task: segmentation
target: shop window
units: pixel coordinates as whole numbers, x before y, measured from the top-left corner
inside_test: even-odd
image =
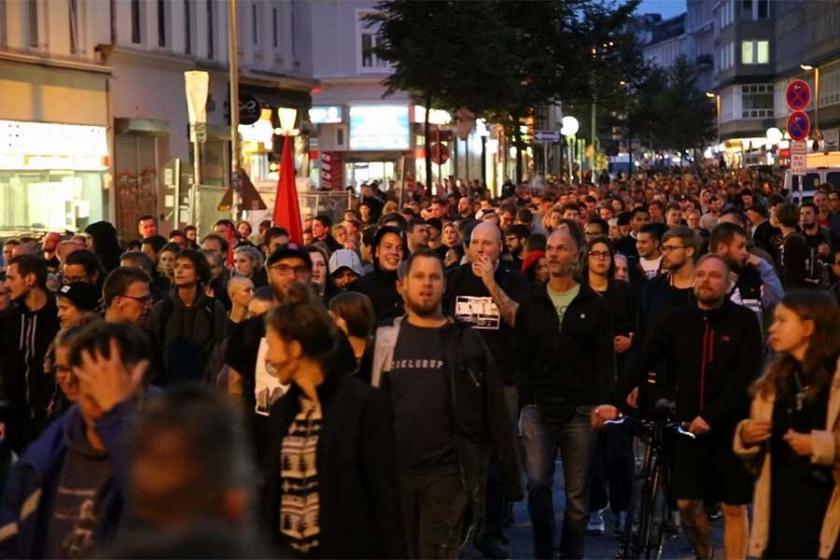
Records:
[[[773,93],[774,89],[772,84],[752,84],[741,86],[742,100],[742,118],[747,119],[762,119],[774,116],[774,104]]]

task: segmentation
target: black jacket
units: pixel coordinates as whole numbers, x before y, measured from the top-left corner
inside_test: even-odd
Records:
[[[407,554],[404,525],[400,505],[399,484],[393,414],[387,395],[343,371],[325,367],[326,380],[317,390],[322,408],[323,422],[317,445],[316,464],[320,505],[320,543],[313,556],[324,558],[405,558]],[[293,384],[290,390],[271,407],[262,454],[263,471],[266,475],[266,486],[263,494],[263,518],[275,543],[282,546],[285,540],[278,529],[282,491],[279,478],[282,441],[299,409],[300,388]]]
[[[754,312],[727,299],[720,308],[706,311],[693,304],[676,307],[665,314],[655,330],[651,331],[645,341],[638,361],[618,380],[611,400],[616,404],[621,404],[628,393],[643,381],[648,371],[663,359],[668,365],[669,379],[665,380],[675,391],[678,419],[691,422],[698,414],[714,429],[730,429],[749,413],[748,385],[759,375],[763,361],[763,351],[759,322]]]
[[[350,289],[367,295],[372,301],[377,324],[386,324],[404,313],[402,298],[396,289],[397,273],[383,271],[377,267],[374,271],[364,275],[351,285]]]
[[[535,286],[530,295],[519,305],[514,332],[516,353],[520,368],[519,389],[521,404],[538,404],[542,418],[552,421],[565,421],[573,416],[577,406],[599,404],[608,394],[615,377],[614,332],[609,308],[605,299],[587,286],[581,284],[579,294],[572,301],[566,310],[561,328],[556,311],[544,285]]]
[[[47,409],[55,390],[55,378],[45,370],[45,356],[60,327],[55,299],[49,295],[47,303],[33,314],[23,302],[15,302],[3,319],[2,334],[3,353],[0,359],[4,396],[10,405],[8,423],[8,437],[13,449],[18,452],[41,433],[47,422]]]

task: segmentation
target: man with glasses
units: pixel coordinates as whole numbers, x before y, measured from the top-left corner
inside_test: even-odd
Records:
[[[61,267],[62,277],[62,283],[66,285],[75,282],[81,282],[91,284],[99,284],[101,281],[101,265],[99,259],[92,251],[86,250],[78,250],[69,254],[65,259]]]
[[[121,266],[115,269],[107,276],[103,285],[103,294],[105,306],[105,322],[129,323],[140,326],[144,324],[145,319],[152,307],[152,295],[150,289],[150,277],[143,270]]]
[[[264,321],[262,317],[253,317],[233,326],[225,357],[225,363],[228,367],[227,391],[231,395],[242,400],[247,426],[257,445],[262,444],[269,410],[274,401],[285,393],[287,386],[282,386],[267,367],[266,356],[268,348]],[[312,276],[312,262],[308,252],[300,249],[285,247],[277,250],[268,257],[266,264],[268,282],[274,294],[274,307],[284,301],[292,284],[296,282],[310,283]]]

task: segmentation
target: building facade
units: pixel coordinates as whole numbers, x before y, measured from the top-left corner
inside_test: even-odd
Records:
[[[145,213],[161,217],[164,231],[185,221],[175,211],[177,203],[167,186],[175,179],[166,171],[168,161],[182,160],[184,169],[191,169],[192,148],[190,143],[184,77],[186,70],[206,70],[210,76],[207,110],[208,135],[201,147],[202,195],[200,200],[203,231],[224,214],[216,209],[230,177],[230,155],[227,3],[223,0],[67,0],[0,0],[0,98],[7,102],[0,104],[0,228],[16,230],[80,230],[93,221],[104,219],[114,222],[126,240],[136,235],[136,218]],[[242,97],[255,101],[276,120],[276,107],[292,106],[305,116],[313,86],[309,37],[309,3],[296,0],[239,0],[238,5],[238,51]],[[268,179],[274,145],[273,138],[245,158],[247,172],[266,170],[255,179]],[[185,175],[181,192],[190,187]]]

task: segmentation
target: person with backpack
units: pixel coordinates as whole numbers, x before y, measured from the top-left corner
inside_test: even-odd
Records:
[[[156,304],[150,313],[148,327],[161,350],[164,373],[163,380],[168,384],[203,380],[213,376],[222,366],[217,356],[225,334],[226,312],[223,304],[205,294],[204,287],[210,280],[210,269],[206,258],[196,250],[185,250],[176,259],[174,288],[166,298]],[[217,368],[213,361],[219,361]]]
[[[779,252],[779,261],[777,265],[780,271],[783,286],[786,291],[812,287],[808,280],[813,277],[813,271],[816,260],[804,236],[798,230],[799,216],[799,211],[793,203],[784,203],[777,208],[776,215],[782,235],[782,242]]]

